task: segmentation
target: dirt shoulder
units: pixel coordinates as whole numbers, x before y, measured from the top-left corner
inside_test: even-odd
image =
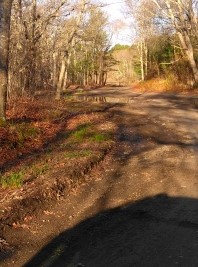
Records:
[[[29,220],[32,216],[48,206],[62,196],[67,194],[79,186],[84,181],[83,177],[102,161],[112,148],[114,144],[113,132],[115,131],[115,126],[109,119],[108,109],[113,105],[105,104],[101,105],[97,104],[73,102],[69,100],[53,105],[53,109],[48,115],[47,120],[45,112],[49,108],[45,102],[39,107],[38,102],[33,105],[38,110],[37,114],[29,112],[29,117],[24,118],[20,112],[13,114],[8,124],[0,128],[3,137],[1,138],[3,145],[0,153],[7,156],[1,158],[1,164],[2,170],[0,194],[0,227],[2,240],[0,248],[3,256],[8,248],[3,238],[6,227],[15,227],[22,222]],[[27,137],[27,129],[35,129],[31,131],[37,133]],[[17,143],[13,154],[12,152],[13,148],[13,142]],[[11,135],[7,134],[13,130],[12,141],[10,142]],[[45,125],[42,132],[38,128],[40,129],[41,125]],[[32,107],[26,105],[26,109],[32,109]],[[19,139],[22,141],[19,146]]]

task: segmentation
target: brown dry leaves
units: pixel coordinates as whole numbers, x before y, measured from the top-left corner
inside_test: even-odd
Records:
[[[28,154],[41,149],[42,151],[43,146],[48,143],[57,136],[57,134],[63,130],[66,125],[62,119],[63,115],[65,117],[69,116],[69,115],[65,107],[65,102],[58,102],[38,100],[26,99],[21,99],[9,103],[7,112],[8,124],[0,126],[0,168],[5,168],[7,164],[9,164],[15,160],[26,154]]]

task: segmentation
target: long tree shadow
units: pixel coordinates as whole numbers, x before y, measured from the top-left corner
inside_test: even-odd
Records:
[[[198,200],[196,199],[178,197],[174,198],[164,194],[144,199],[136,202],[100,213],[82,222],[73,228],[62,233],[41,250],[36,256],[23,266],[25,267],[42,266],[88,266],[93,267],[102,266],[106,267],[115,266],[135,266],[156,267],[160,266],[169,267],[176,266],[189,267],[198,266]]]
[[[163,108],[165,109],[174,108],[172,109],[177,108],[187,110],[192,108],[197,109],[198,107],[198,96],[196,95],[190,95],[172,94],[165,94],[159,93],[161,94],[149,94],[143,95],[143,97],[144,101],[148,101],[152,100],[157,101],[157,106],[156,103],[151,104],[151,107],[154,108]],[[160,101],[166,101],[167,103],[172,105],[172,107],[167,105],[163,107],[159,105],[160,103]]]

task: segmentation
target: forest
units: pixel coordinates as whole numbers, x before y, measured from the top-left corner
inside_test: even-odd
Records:
[[[5,108],[7,100],[14,97],[29,96],[34,96],[36,91],[51,90],[55,92],[55,98],[60,100],[61,92],[72,84],[96,86],[103,86],[109,80],[131,85],[135,82],[156,79],[162,78],[167,87],[172,88],[177,80],[179,91],[195,87],[198,81],[197,54],[197,38],[198,34],[197,9],[197,0],[182,1],[162,0],[141,0],[137,1],[127,0],[123,2],[123,19],[127,18],[132,23],[126,27],[131,28],[131,45],[111,44],[112,35],[123,30],[117,26],[113,31],[108,18],[108,14],[102,9],[106,6],[112,8],[108,3],[97,1],[90,1],[47,0],[43,1],[35,0],[28,1],[18,0],[9,1],[1,1],[0,6],[1,14],[1,24],[0,33],[1,43],[0,52],[1,56],[0,69],[1,74],[0,93],[0,117],[4,120],[6,116]],[[144,84],[152,87],[152,82]]]
[[[174,1],[170,0],[151,0],[153,1],[143,0],[136,1],[130,0],[125,0],[125,16],[132,19],[130,24],[132,35],[132,45],[128,47],[120,45],[115,46],[114,50],[118,50],[116,57],[117,59],[122,58],[118,69],[121,75],[117,76],[126,83],[138,81],[146,81],[138,84],[138,87],[149,91],[156,90],[156,87],[162,90],[169,91],[183,91],[196,88],[198,79],[197,77],[198,73],[197,63],[198,57],[197,48],[198,24],[197,15],[198,1],[194,0],[183,1],[181,0]],[[174,87],[177,83],[177,88]]]
[[[90,84],[104,85],[108,69],[111,65],[112,59],[109,54],[110,42],[107,32],[108,24],[107,26],[108,19],[105,13],[101,10],[100,5],[83,0],[79,1],[66,1],[52,0],[40,1],[36,0],[30,1],[15,0],[13,1],[0,1],[1,21],[0,38],[2,43],[0,52],[1,56],[1,65],[0,114],[0,118],[5,118],[5,98],[28,95],[33,96],[36,90],[54,90],[56,93],[56,99],[60,98],[61,91],[70,84],[76,84],[85,85]]]
[[[0,263],[1,267],[40,266],[118,266],[198,266],[197,242],[198,210],[197,166],[198,155],[198,0],[0,0]]]

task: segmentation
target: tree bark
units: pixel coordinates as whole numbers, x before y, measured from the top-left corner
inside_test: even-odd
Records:
[[[143,41],[141,41],[140,44],[140,58],[141,72],[141,80],[144,81],[145,80],[144,65],[144,60],[143,45]]]
[[[55,91],[57,84],[57,56],[58,58],[57,52],[53,52],[53,75],[52,73],[53,81],[53,88]]]
[[[62,90],[63,80],[64,82],[64,77],[66,69],[66,55],[64,55],[61,62],[61,66],[60,71],[59,78],[57,86],[56,95],[55,99],[58,100],[60,100]]]
[[[86,4],[87,4],[85,0],[81,0],[80,2],[80,6],[78,14],[76,20],[76,24],[71,32],[71,33],[67,42],[66,48],[65,50],[65,54],[63,57],[61,64],[60,72],[59,77],[56,94],[55,100],[60,100],[62,88],[63,87],[65,71],[67,74],[67,69],[70,62],[70,59],[73,48],[74,50],[75,42],[75,36],[78,29],[82,20],[85,9]]]
[[[35,36],[35,32],[37,20],[37,0],[32,0],[32,5],[31,26],[31,35],[29,47],[30,47],[30,52],[29,50],[30,56],[29,58],[30,62],[30,69],[29,86],[29,92],[32,96],[33,95],[35,91],[36,81],[36,69],[37,51],[37,42]]]
[[[168,10],[170,18],[176,30],[180,40],[182,47],[184,50],[192,70],[195,82],[196,83],[198,83],[198,69],[197,64],[195,60],[194,53],[194,51],[188,30],[186,26],[186,22],[184,17],[183,14],[184,10],[182,9],[183,7],[182,2],[180,1],[177,2],[176,8],[180,11],[178,14],[180,25],[178,21],[175,17],[173,10],[171,7],[171,3],[170,0],[164,0]]]
[[[190,39],[188,35],[186,34],[182,35],[184,34],[178,33],[179,35],[180,41],[184,50],[190,65],[192,70],[195,82],[196,83],[198,83],[198,69],[194,56],[194,52],[192,44]]]
[[[10,27],[10,22],[11,12],[12,0],[0,0],[0,120],[5,120],[6,118],[6,99],[7,95],[8,77],[8,61],[9,47]]]
[[[145,61],[145,78],[147,78],[148,74],[148,47],[146,41],[144,41],[144,47]]]

